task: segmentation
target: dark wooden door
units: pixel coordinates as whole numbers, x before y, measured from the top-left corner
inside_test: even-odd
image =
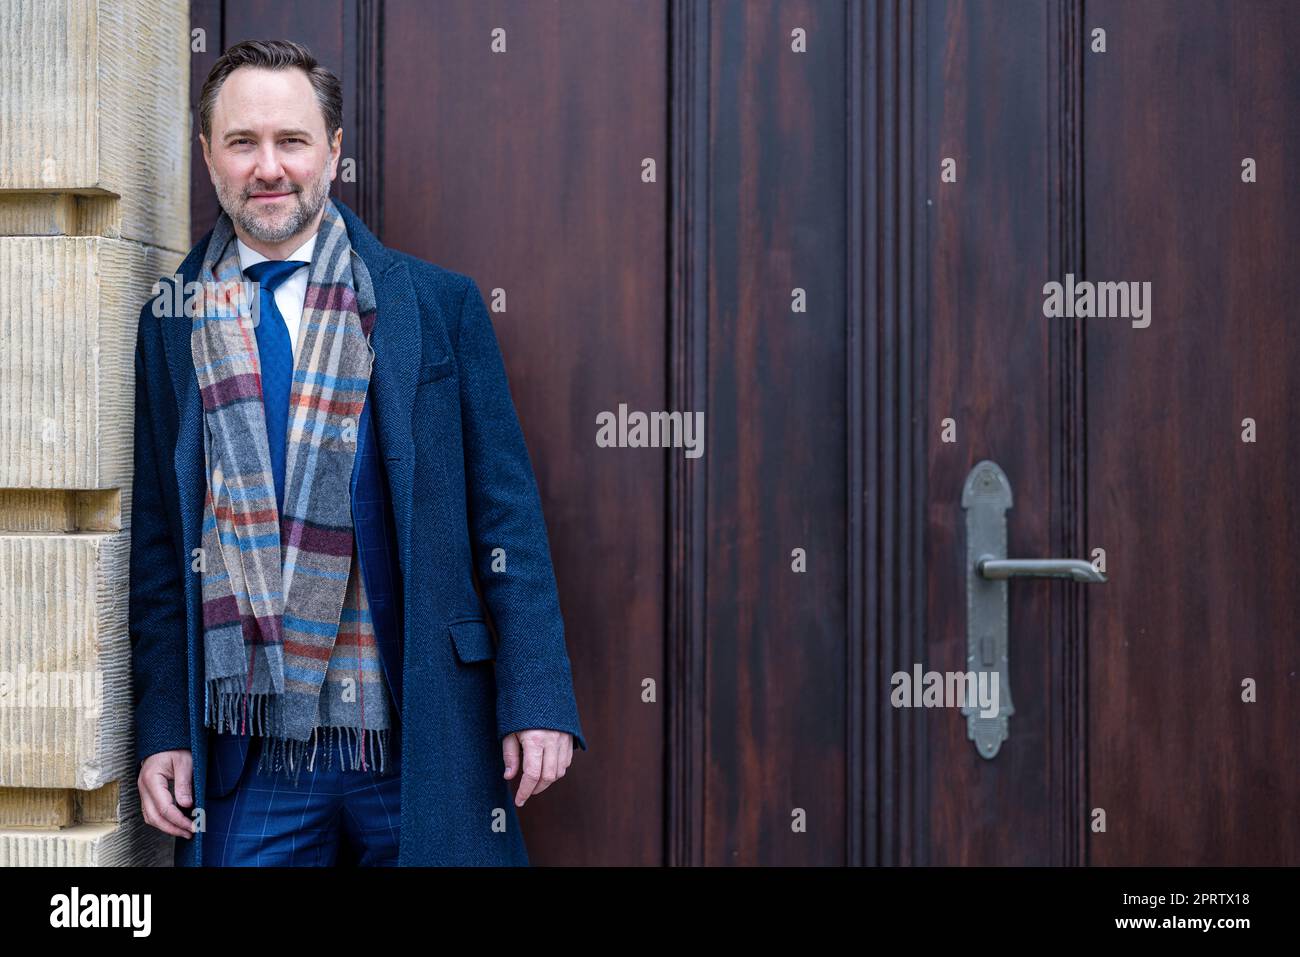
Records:
[[[964,526],[956,504],[963,476],[978,459],[996,459],[1015,487],[1007,528],[1014,557],[1104,555],[1109,582],[1087,585],[1015,580],[1010,585],[1011,672],[1016,704],[1009,740],[994,761],[979,758],[957,719],[927,715],[928,860],[953,863],[1294,864],[1300,859],[1300,824],[1292,810],[1300,797],[1300,611],[1296,445],[1289,426],[1299,399],[1300,337],[1293,324],[1300,279],[1291,253],[1300,237],[1300,204],[1287,159],[1300,143],[1297,9],[1286,2],[1089,2],[1085,3],[946,3],[929,5],[924,26],[929,71],[924,170],[929,241],[927,640],[932,667],[960,669],[965,655]],[[1070,274],[1080,281],[1150,283],[1149,312],[1144,318],[1047,318],[1043,285]],[[957,443],[933,441],[945,415],[957,420]],[[957,183],[937,180],[943,157],[958,158]],[[1242,181],[1247,158],[1256,164],[1255,182]]]
[[[335,187],[388,245],[473,276],[487,297],[543,497],[588,751],[521,815],[536,863],[641,864],[1204,864],[1300,862],[1300,729],[1297,448],[1287,420],[1297,406],[1297,198],[1288,163],[1300,147],[1298,17],[1287,1],[839,0],[563,0],[194,0],[193,19],[208,30],[209,52],[195,55],[193,96],[220,48],[250,36],[303,40],[345,83],[344,151],[356,173]],[[1105,585],[1023,580],[1009,583],[1010,734],[993,760],[978,756],[957,710],[894,707],[895,672],[966,669],[966,552],[962,481],[983,459],[997,461],[1015,489],[1007,530],[1011,557],[1106,557]],[[1079,281],[1151,282],[1151,322],[1044,316],[1044,284],[1071,274]],[[596,415],[627,409],[704,413],[704,450],[598,447]],[[193,194],[196,239],[217,212],[206,174],[197,158]],[[1256,160],[1255,182],[1241,181],[1244,158]]]

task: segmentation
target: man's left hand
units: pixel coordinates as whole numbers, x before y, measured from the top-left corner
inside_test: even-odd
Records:
[[[509,733],[502,741],[505,770],[504,777],[508,780],[514,777],[521,765],[521,752],[523,772],[515,796],[516,807],[522,807],[530,795],[541,792],[565,774],[573,755],[573,738],[571,733],[547,729],[532,729]]]

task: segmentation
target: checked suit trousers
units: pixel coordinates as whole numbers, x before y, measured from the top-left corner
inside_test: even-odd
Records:
[[[397,866],[400,828],[400,773],[377,774],[375,770],[343,770],[339,754],[333,754],[333,769],[326,767],[323,753],[318,753],[314,770],[303,769],[297,784],[269,771],[256,773],[263,739],[255,737],[240,783],[225,797],[207,799],[203,866]]]

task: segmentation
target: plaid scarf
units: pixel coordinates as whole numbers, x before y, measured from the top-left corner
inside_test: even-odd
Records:
[[[268,446],[255,327],[259,297],[243,282],[233,226],[224,212],[216,222],[199,274],[204,304],[193,321],[191,346],[204,408],[204,448],[208,482],[200,552],[205,652],[206,726],[263,736],[262,761],[297,777],[310,746],[313,765],[321,738],[328,738],[332,764],[333,742],[347,740],[353,769],[372,766],[376,749],[383,770],[391,717],[355,543],[350,488],[358,434],[374,354],[368,339],[376,317],[374,291],[364,263],[351,247],[345,225],[333,202],[327,200],[311,261],[289,403],[283,515],[279,515]]]

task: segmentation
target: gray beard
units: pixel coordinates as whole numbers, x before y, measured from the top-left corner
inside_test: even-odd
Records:
[[[329,181],[323,175],[318,182],[314,183],[305,191],[294,193],[294,208],[282,226],[271,227],[255,216],[247,199],[236,213],[231,212],[232,203],[224,190],[218,190],[219,201],[226,212],[245,232],[258,241],[270,244],[280,243],[295,235],[305,228],[322,208],[328,195]]]

